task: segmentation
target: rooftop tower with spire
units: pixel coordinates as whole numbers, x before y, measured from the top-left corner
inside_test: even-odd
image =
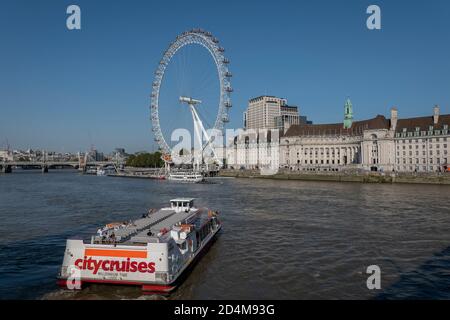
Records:
[[[352,104],[349,98],[347,98],[344,108],[344,129],[348,129],[351,128],[353,120],[353,109]]]

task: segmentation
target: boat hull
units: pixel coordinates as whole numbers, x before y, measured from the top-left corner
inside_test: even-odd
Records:
[[[172,275],[170,280],[162,281],[157,279],[157,274],[170,274],[170,267],[168,261],[158,257],[165,255],[167,258],[167,252],[162,248],[154,245],[163,245],[161,244],[149,244],[144,249],[136,250],[136,246],[118,246],[108,245],[96,246],[85,244],[80,240],[68,240],[62,270],[58,278],[57,283],[62,288],[74,290],[81,290],[84,285],[93,283],[135,286],[141,286],[142,290],[144,294],[169,294],[175,290],[182,282],[195,265],[208,250],[214,242],[221,228],[220,224],[217,229],[211,234],[196,252],[176,273]],[[117,270],[111,270],[112,263],[122,265],[125,263],[125,271]],[[132,268],[127,269],[126,265],[129,260],[129,267],[135,266],[143,272],[137,272]],[[104,267],[109,265],[109,269]]]

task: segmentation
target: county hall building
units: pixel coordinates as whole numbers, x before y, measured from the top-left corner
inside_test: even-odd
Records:
[[[397,109],[392,107],[390,120],[380,114],[369,120],[353,121],[353,113],[351,101],[347,100],[344,107],[344,123],[305,125],[291,125],[280,139],[280,166],[291,170],[314,171],[338,171],[356,169],[363,169],[368,171],[399,172],[434,172],[447,170],[449,157],[449,133],[450,115],[441,115],[439,106],[433,107],[433,113],[428,116],[404,119],[399,118]]]
[[[294,171],[346,171],[417,172],[437,172],[447,170],[449,158],[449,133],[450,115],[441,115],[439,106],[435,106],[429,116],[404,119],[400,118],[397,108],[391,108],[390,120],[381,114],[369,120],[354,121],[352,103],[348,98],[344,106],[344,119],[342,123],[328,124],[314,124],[304,121],[286,121],[281,129],[276,124],[280,114],[280,103],[274,112],[265,112],[261,98],[249,100],[250,109],[244,117],[248,129],[237,136],[228,148],[228,158],[237,167],[249,169],[260,168],[276,162],[280,167]],[[249,115],[258,113],[254,102],[261,103],[263,119],[261,127]],[[280,130],[276,135],[267,133],[268,129]],[[268,143],[277,149],[275,153],[267,149]],[[279,156],[275,161],[274,153]],[[276,101],[271,97],[271,101]]]

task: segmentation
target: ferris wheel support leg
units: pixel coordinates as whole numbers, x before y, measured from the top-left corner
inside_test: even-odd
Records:
[[[190,107],[193,119],[194,125],[194,134],[196,135],[199,148],[194,147],[194,169],[199,170],[200,170],[200,163],[202,156],[202,132],[204,129],[200,119],[199,118],[195,110],[195,108],[193,104],[189,104]],[[200,150],[200,154],[198,153]]]
[[[197,113],[195,108],[194,105],[190,105],[191,110],[193,118],[194,118],[194,126],[197,130],[198,132],[199,128],[203,134],[204,134],[207,141],[205,145],[205,147],[203,147],[201,134],[197,133],[199,140],[199,144],[201,147],[201,152],[203,155],[203,150],[211,143],[211,139],[205,129],[200,118]],[[211,145],[211,149],[213,153],[214,159],[215,160],[221,165],[221,161],[219,160],[213,147]]]

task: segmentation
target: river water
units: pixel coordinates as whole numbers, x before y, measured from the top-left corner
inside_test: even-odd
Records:
[[[450,186],[369,184],[262,180],[250,179],[215,178],[211,184],[186,185],[160,181],[79,175],[76,171],[51,171],[47,174],[30,171],[20,171],[0,176],[0,299],[392,299],[415,298],[450,299],[450,211],[449,206]],[[142,295],[139,287],[92,285],[78,292],[67,292],[56,287],[55,280],[63,255],[66,239],[70,237],[89,238],[99,226],[112,221],[121,221],[140,217],[147,209],[166,206],[169,199],[181,196],[197,198],[197,205],[220,210],[223,229],[216,242],[195,267],[176,292],[168,297]],[[381,290],[368,290],[366,268],[371,265],[378,265],[381,270]]]

